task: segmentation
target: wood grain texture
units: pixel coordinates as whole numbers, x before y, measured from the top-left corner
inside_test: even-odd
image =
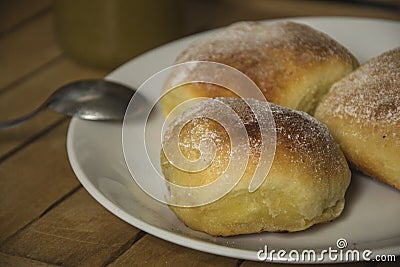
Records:
[[[7,32],[24,22],[31,19],[42,12],[50,8],[52,4],[53,0],[34,0],[36,1],[28,0],[18,0],[6,1],[2,0],[0,3],[0,35],[5,32]]]
[[[261,262],[249,261],[245,261],[239,266],[242,267],[291,267],[295,266],[294,264],[274,263]],[[323,264],[319,265],[313,264],[302,264],[299,266],[306,267],[322,266],[327,267],[367,267],[372,266],[368,263],[364,262],[359,262],[357,263],[349,263],[329,264]]]
[[[7,160],[1,163],[0,168],[0,242],[10,236],[36,218],[54,203],[74,188],[79,184],[69,164],[65,148],[66,140],[66,135],[68,123],[66,121],[58,128],[44,135],[35,142],[20,151]]]
[[[0,90],[15,81],[21,78],[60,55],[63,52],[54,39],[53,26],[52,22],[53,16],[51,12],[47,12],[47,13],[20,28],[5,35],[0,38],[0,64],[1,68],[0,77]]]
[[[375,266],[378,267],[398,267],[399,265],[400,258],[398,256],[397,259],[395,262],[380,262]]]
[[[182,247],[149,235],[123,222],[102,207],[81,187],[69,165],[65,147],[68,121],[63,121],[62,116],[47,111],[21,127],[0,132],[0,266],[102,266],[111,262],[111,266],[238,266],[242,267],[263,266],[286,266],[281,264],[246,261],[218,256]],[[0,121],[12,118],[30,111],[39,104],[58,87],[72,80],[103,77],[107,72],[79,65],[68,58],[55,40],[53,29],[53,13],[51,9],[52,0],[0,0]],[[395,10],[381,9],[341,2],[300,0],[284,0],[280,1],[254,0],[245,1],[237,0],[207,1],[191,0],[186,2],[187,33],[222,26],[238,20],[249,19],[267,19],[281,17],[335,15],[373,17],[400,20],[399,13]],[[365,263],[334,265],[339,266],[372,266]],[[394,263],[379,263],[377,267],[398,266]]]
[[[383,9],[372,6],[352,3],[341,1],[327,1],[299,0],[268,1],[259,0],[248,0],[245,5],[256,10],[263,11],[272,16],[279,17],[320,16],[349,16],[358,17],[381,18],[399,20],[400,16],[395,9]],[[227,0],[243,6],[243,2],[239,0]]]
[[[0,247],[0,251],[41,261],[69,266],[99,266],[109,258],[121,254],[120,250],[131,243],[139,232],[139,230],[122,221],[109,212],[98,203],[82,188],[81,189],[42,217],[24,229],[8,240]]]
[[[98,78],[103,77],[107,72],[103,70],[99,70],[80,65],[65,56],[60,56],[55,60],[37,73],[33,76],[18,83],[8,90],[0,94],[0,121],[8,120],[28,113],[32,111],[42,103],[44,102],[47,97],[59,87],[74,80],[90,78]],[[62,117],[62,116],[52,111],[46,111],[30,121],[15,128],[11,128],[6,130],[0,131],[0,157],[38,133]]]
[[[249,1],[235,0],[207,1],[194,0],[183,1],[185,10],[184,15],[186,33],[191,33],[205,30],[211,28],[215,28],[225,26],[240,20],[260,20],[295,17],[316,16],[346,16],[400,20],[400,14],[398,9],[385,9],[361,4],[347,3],[343,1],[336,2],[332,1],[293,0],[247,0]]]
[[[41,262],[37,261],[26,258],[21,257],[7,254],[3,253],[0,252],[0,266],[9,267],[28,267],[26,266],[35,267],[52,267],[57,265],[48,264],[43,262]]]
[[[194,250],[177,245],[163,240],[150,235],[146,235],[138,241],[127,251],[109,266],[187,266],[199,267],[212,266],[216,266],[220,267],[229,266],[233,267],[237,265],[238,260],[206,253]]]

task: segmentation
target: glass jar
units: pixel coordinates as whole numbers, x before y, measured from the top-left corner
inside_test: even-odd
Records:
[[[58,0],[54,2],[55,14],[55,30],[58,41],[67,54],[81,62],[93,66],[105,68],[114,68],[133,57],[162,44],[182,36],[182,26],[179,0],[63,0]]]

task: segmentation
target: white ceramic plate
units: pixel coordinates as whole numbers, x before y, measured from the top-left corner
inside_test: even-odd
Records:
[[[70,162],[79,180],[90,194],[107,209],[125,221],[153,235],[178,244],[202,251],[242,259],[257,260],[257,252],[267,244],[269,250],[273,249],[277,250],[282,249],[288,252],[293,249],[300,251],[307,249],[323,250],[328,248],[337,249],[336,242],[339,238],[345,238],[348,243],[347,249],[370,250],[375,254],[400,254],[400,193],[392,188],[358,173],[353,173],[352,181],[346,196],[347,202],[343,214],[334,222],[315,226],[303,232],[286,234],[280,233],[265,233],[226,238],[214,237],[191,230],[183,225],[167,207],[148,196],[138,187],[129,173],[124,160],[121,139],[122,124],[118,123],[91,122],[73,119],[69,128],[67,145]],[[400,46],[400,23],[378,20],[351,18],[327,18],[301,18],[292,20],[308,24],[328,34],[351,50],[361,63],[387,50]],[[175,58],[186,46],[196,38],[207,33],[203,33],[173,42],[151,51],[129,62],[106,77],[136,87],[153,74],[173,64]],[[158,158],[159,148],[150,149],[150,153],[158,153],[153,157]],[[325,255],[324,262],[337,262]],[[160,138],[158,131],[153,138]],[[273,261],[281,261],[276,256]]]

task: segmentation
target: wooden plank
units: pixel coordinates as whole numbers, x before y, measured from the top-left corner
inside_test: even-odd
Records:
[[[0,77],[0,90],[5,87],[43,65],[60,55],[63,52],[54,39],[53,26],[53,16],[51,12],[49,12],[22,27],[3,36],[0,40],[0,64],[1,68]]]
[[[268,10],[277,15],[285,14],[286,13],[291,16],[300,16],[304,15],[317,16],[333,16],[337,15],[344,16],[371,17],[377,18],[400,19],[399,15],[396,10],[378,8],[373,6],[352,3],[328,1],[320,1],[304,0],[300,1],[296,0],[274,1],[250,0],[255,8],[263,8],[264,10]]]
[[[198,251],[180,246],[163,240],[147,234],[139,240],[128,250],[109,266],[193,266],[197,267],[208,266],[236,266],[238,261],[236,259],[219,256]]]
[[[329,1],[295,0],[272,1],[256,0],[252,0],[246,1],[246,4],[239,0],[226,0],[224,1],[232,2],[240,8],[247,7],[255,11],[259,14],[264,13],[270,16],[277,17],[287,17],[310,16],[353,16],[360,17],[381,18],[399,20],[400,16],[396,10],[392,9],[384,9],[366,5],[351,3]]]
[[[22,227],[26,225],[41,214],[55,202],[79,185],[69,164],[65,147],[68,122],[64,122],[61,126],[46,134],[41,138],[7,160],[6,159],[0,166],[0,242],[13,234]]]
[[[49,264],[42,262],[12,255],[5,254],[0,252],[0,266],[15,267],[27,266],[36,267],[46,267],[57,266],[55,265]]]
[[[394,263],[393,261],[389,262],[390,261],[384,262],[380,262],[375,266],[380,267],[395,267],[399,266],[399,263],[400,259],[398,256],[397,259]]]
[[[65,149],[67,123],[65,123],[55,131],[46,135],[44,135],[42,139],[16,154],[11,158],[3,162],[0,166],[0,207],[0,241],[9,236],[38,216],[57,200],[79,185],[72,172],[69,166]]]
[[[19,83],[14,86],[0,95],[0,121],[8,120],[28,113],[32,111],[37,107],[55,90],[62,85],[73,80],[89,78],[98,78],[103,77],[107,72],[103,70],[99,70],[79,65],[65,56],[61,56],[54,62],[49,64],[34,76]],[[62,117],[62,116],[50,111],[45,112],[23,125],[5,130],[0,131],[0,157],[4,155],[8,152],[27,140],[32,136],[38,133]]]
[[[227,25],[240,20],[259,20],[292,17],[317,16],[348,16],[378,18],[400,20],[400,15],[396,9],[384,9],[361,4],[347,3],[341,1],[337,2],[329,1],[293,0],[283,0],[279,1],[273,0],[247,0],[249,1],[235,0],[207,1],[191,0],[183,1],[185,13],[184,18],[185,21],[184,26],[187,33],[196,32],[211,28],[215,28]]]
[[[33,17],[39,13],[49,8],[52,4],[52,0],[34,0],[36,1],[29,0],[2,0],[0,3],[0,37],[2,33],[3,33],[8,31],[13,28],[17,25]]]
[[[239,266],[242,267],[292,267],[295,265],[293,264],[275,263],[259,262],[249,261],[245,261]],[[323,266],[330,267],[366,267],[370,266],[370,264],[365,262],[359,262],[355,263],[348,263],[328,264],[323,264]],[[312,264],[302,264],[300,265],[305,267],[307,266],[311,267],[314,266],[318,266],[320,265]]]
[[[29,257],[36,260],[57,264],[71,266],[99,266],[110,258],[120,254],[134,241],[139,230],[121,220],[109,212],[98,203],[82,188],[81,189],[42,217],[9,239],[0,247],[0,251],[7,253],[11,253],[23,257]]]

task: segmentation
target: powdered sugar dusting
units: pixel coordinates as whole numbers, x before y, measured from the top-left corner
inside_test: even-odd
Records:
[[[177,58],[177,62],[184,62],[194,60],[206,60],[219,62],[228,64],[220,61],[236,61],[238,57],[244,56],[245,63],[256,62],[267,60],[271,55],[268,50],[278,47],[282,49],[286,48],[294,52],[301,50],[302,56],[306,62],[310,57],[321,62],[330,56],[339,57],[346,60],[350,63],[354,60],[346,49],[324,33],[317,31],[306,25],[292,22],[277,22],[268,24],[255,22],[238,22],[208,37],[197,40]],[[241,63],[239,59],[237,63]]]
[[[344,157],[342,157],[337,145],[327,127],[308,114],[304,112],[292,110],[275,105],[272,105],[271,107],[277,127],[277,147],[283,146],[287,149],[283,156],[299,167],[306,168],[312,168],[316,180],[323,173],[328,177],[337,177],[337,174],[343,170],[342,167],[344,164]]]
[[[354,72],[349,75],[332,86],[331,91],[327,98],[322,103],[326,112],[341,119],[345,118],[349,118],[358,124],[365,125],[363,124],[373,125],[385,123],[392,125],[400,125],[400,48],[387,52],[367,62]]]
[[[328,62],[335,62],[341,66],[347,66],[349,70],[358,66],[358,62],[347,49],[325,34],[306,25],[292,22],[261,23],[257,22],[238,22],[215,33],[197,40],[178,56],[176,63],[181,63],[191,61],[212,61],[228,65],[242,72],[255,82],[268,101],[281,105],[297,109],[296,103],[288,97],[284,97],[290,87],[301,83],[303,78],[312,70]],[[183,73],[174,74],[179,79],[186,75],[192,75],[189,69]],[[232,95],[217,95],[221,96],[234,96]],[[196,75],[201,71],[196,70]],[[218,75],[217,71],[212,75]]]
[[[340,156],[339,150],[335,142],[326,127],[311,116],[303,112],[295,111],[272,104],[269,104],[275,121],[277,138],[277,150],[284,159],[282,160],[289,160],[294,168],[303,168],[307,171],[311,171],[316,180],[320,179],[320,174],[323,173],[328,177],[336,177],[336,173],[340,172],[344,163],[344,158]],[[218,123],[206,118],[197,118],[188,123],[181,134],[180,143],[181,150],[197,150],[202,139],[211,139],[215,142],[217,149],[217,155],[213,163],[220,167],[225,166],[229,163],[229,139],[227,134]],[[262,143],[260,130],[254,114],[244,100],[237,98],[217,98],[229,106],[239,115],[246,129],[248,135],[250,146],[250,155],[243,155],[243,157],[250,156],[250,160],[255,164],[257,163]],[[184,120],[201,110],[208,109],[212,100],[204,100],[187,110],[175,120],[177,121]],[[265,110],[268,103],[252,99],[246,99],[253,108],[260,110]],[[191,151],[187,151],[183,154],[191,155]],[[224,110],[214,110],[214,112],[224,112]],[[164,140],[168,142],[169,136],[167,135]],[[217,167],[219,172],[223,171]]]

